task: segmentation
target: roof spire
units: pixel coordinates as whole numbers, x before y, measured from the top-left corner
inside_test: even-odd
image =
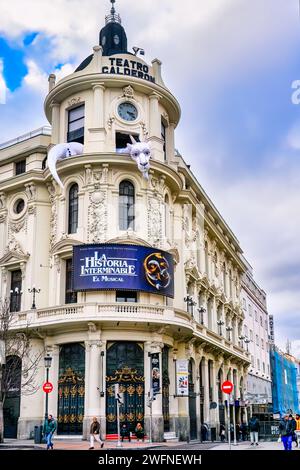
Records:
[[[120,23],[121,25],[121,18],[119,14],[117,14],[115,9],[114,6],[116,0],[110,0],[110,1],[112,5],[110,12],[110,14],[105,17],[106,24],[112,22]]]

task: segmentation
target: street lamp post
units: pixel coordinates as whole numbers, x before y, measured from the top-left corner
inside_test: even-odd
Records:
[[[246,344],[247,352],[249,352],[248,344],[250,343],[250,339],[246,337],[245,337],[244,341]]]
[[[231,341],[231,334],[230,334],[233,329],[233,327],[229,326],[228,327],[227,325],[226,330],[228,333],[228,340]]]
[[[29,287],[28,292],[33,294],[32,306],[31,308],[32,310],[36,309],[36,305],[35,300],[36,294],[41,292],[41,289],[39,289],[34,286],[33,286],[31,290]]]
[[[187,304],[187,310],[189,314],[190,312],[193,317],[193,308],[196,304],[196,303],[190,295],[186,295],[188,296],[184,297],[184,302],[188,303]]]
[[[240,335],[239,338],[239,339],[241,342],[241,346],[243,349],[243,341],[244,341],[246,337],[244,335]]]
[[[221,319],[217,321],[217,325],[219,326],[219,335],[222,336],[222,326],[225,324],[223,320],[222,321]]]
[[[199,313],[199,317],[200,323],[201,324],[203,325],[204,324],[204,320],[203,315],[206,311],[207,310],[203,307],[201,307],[197,309]]]
[[[52,357],[48,353],[44,358],[44,363],[46,370],[46,382],[49,382],[49,370],[51,366],[52,361]],[[48,415],[48,393],[46,393],[45,408],[45,420],[47,419]]]

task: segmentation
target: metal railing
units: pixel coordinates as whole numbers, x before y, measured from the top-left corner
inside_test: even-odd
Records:
[[[10,140],[3,143],[0,143],[0,150],[11,146],[37,136],[42,135],[51,136],[52,127],[48,126],[44,126],[37,129],[22,135]]]

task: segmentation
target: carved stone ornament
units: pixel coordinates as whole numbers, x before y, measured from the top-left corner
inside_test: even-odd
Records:
[[[146,122],[142,122],[141,123],[140,122],[141,128],[143,132],[144,137],[146,140],[149,136],[149,132],[147,127],[145,123]]]
[[[26,228],[26,218],[23,218],[23,219],[17,222],[10,222],[9,225],[9,231],[14,233],[18,233],[19,232],[23,229]]]
[[[113,124],[115,120],[115,117],[111,116],[110,116],[107,122],[107,125],[109,129],[111,129]]]
[[[148,236],[149,242],[155,244],[159,244],[162,239],[162,216],[161,203],[157,198],[151,197],[148,201]]]
[[[56,191],[54,185],[52,184],[48,184],[47,186],[49,194],[49,197],[51,205],[50,227],[50,247],[52,248],[55,243],[56,239],[57,231],[57,204],[55,196]]]
[[[81,97],[76,97],[75,99],[75,97],[71,99],[68,102],[68,107],[71,107],[82,102],[82,101]]]
[[[0,210],[5,209],[6,207],[7,198],[4,192],[0,192]]]
[[[90,200],[88,215],[88,225],[89,229],[88,231],[89,237],[89,241],[93,243],[97,243],[105,240],[107,229],[107,208],[106,193],[103,191],[96,191],[91,193],[89,198]]]
[[[5,249],[5,254],[9,253],[13,253],[18,254],[22,256],[26,255],[21,246],[19,242],[13,237],[8,241],[8,243]]]
[[[129,85],[123,88],[123,95],[124,97],[133,99],[134,97],[134,89]]]
[[[8,271],[6,267],[3,267],[1,268],[2,282],[5,283],[7,282],[7,275]]]
[[[25,189],[28,199],[28,201],[31,201],[35,199],[36,197],[36,188],[35,184],[31,183],[25,185]]]

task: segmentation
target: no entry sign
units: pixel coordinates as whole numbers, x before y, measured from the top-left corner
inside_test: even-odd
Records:
[[[229,394],[232,393],[233,389],[233,384],[229,381],[224,381],[222,385],[222,389],[223,393]]]
[[[43,391],[46,393],[48,393],[52,392],[53,388],[53,387],[52,383],[48,382],[45,382],[43,386]]]

